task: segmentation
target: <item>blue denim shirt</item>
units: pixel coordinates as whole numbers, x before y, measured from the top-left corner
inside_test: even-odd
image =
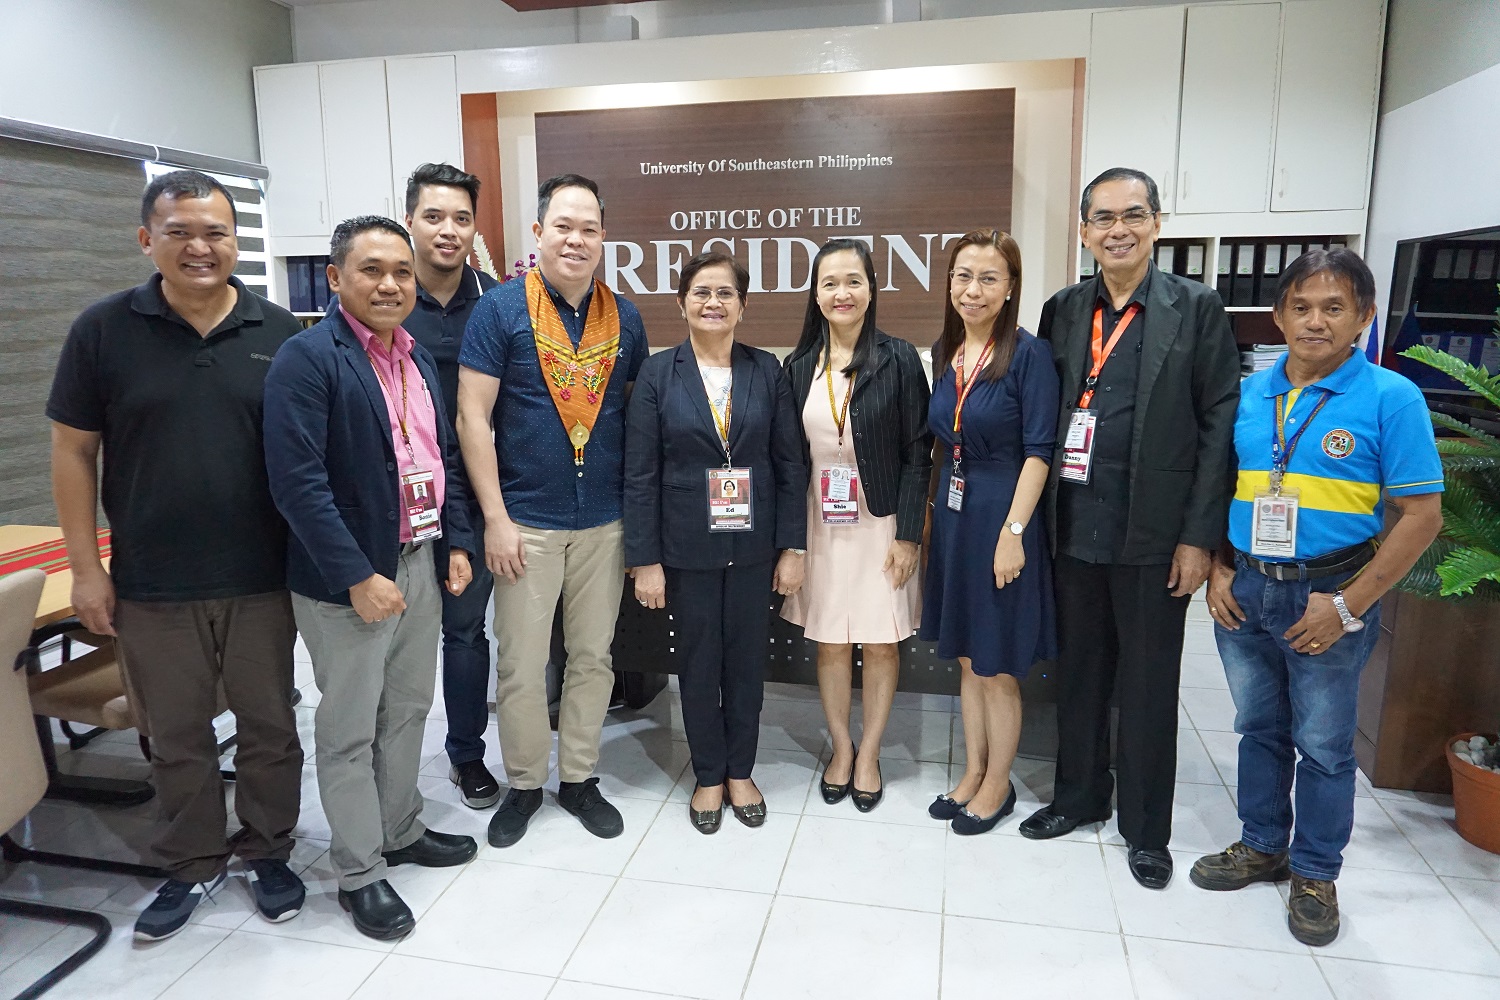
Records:
[[[499,379],[501,383],[494,413],[495,441],[500,485],[509,517],[521,525],[548,530],[582,530],[617,521],[623,516],[623,466],[627,383],[633,382],[650,349],[639,312],[632,303],[616,295],[621,327],[619,354],[586,449],[584,466],[575,466],[573,448],[550,395],[536,350],[526,299],[525,281],[517,278],[485,293],[469,317],[458,365]],[[546,282],[547,289],[575,346],[580,342],[593,292],[588,293],[576,311]]]

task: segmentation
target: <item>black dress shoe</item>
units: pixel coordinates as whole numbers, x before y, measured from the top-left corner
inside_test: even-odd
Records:
[[[1039,810],[1020,824],[1019,831],[1022,836],[1035,840],[1046,840],[1066,835],[1081,826],[1091,823],[1108,821],[1109,816],[1108,812],[1101,816],[1083,817],[1068,817],[1054,811],[1053,806],[1048,805]]]
[[[410,909],[386,880],[380,880],[359,889],[338,892],[339,905],[352,916],[356,928],[365,935],[378,940],[392,940],[406,936],[414,928],[415,920]]]
[[[497,848],[509,847],[519,841],[526,831],[529,820],[542,804],[543,792],[540,788],[523,790],[512,787],[507,793],[489,824],[487,838],[490,845]]]
[[[1000,820],[1014,811],[1017,798],[1016,792],[1012,783],[1009,788],[1008,796],[999,809],[989,817],[979,817],[962,807],[959,813],[951,822],[951,829],[955,834],[965,836],[982,834],[988,832],[996,826]]]
[[[588,832],[603,839],[611,839],[624,833],[623,818],[616,807],[605,800],[598,789],[599,778],[592,777],[582,782],[560,782],[557,801],[566,811],[577,817]]]
[[[1173,861],[1169,852],[1163,849],[1132,848],[1128,849],[1127,860],[1130,871],[1137,882],[1144,887],[1156,890],[1165,889],[1170,881],[1173,873]]]
[[[864,791],[853,786],[852,771],[851,773],[850,793],[853,803],[857,810],[863,813],[867,813],[871,811],[879,804],[883,797],[884,789],[882,776],[881,788],[871,791]],[[877,761],[877,774],[880,774],[879,765]]]
[[[437,868],[461,865],[473,859],[477,853],[477,844],[471,836],[448,834],[427,830],[413,843],[403,848],[382,853],[386,863],[391,866],[410,863],[425,867]]]
[[[688,804],[688,809],[692,825],[701,833],[708,835],[714,834],[720,829],[723,815],[723,799],[720,806],[711,810],[699,810],[694,807],[691,800]],[[697,790],[696,785],[694,795]]]
[[[841,784],[834,784],[827,780],[827,770],[824,771],[820,782],[820,792],[825,803],[831,805],[835,805],[842,801],[850,793],[853,777],[853,764],[851,764],[850,778]],[[857,746],[853,751],[856,758],[858,754]]]
[[[959,802],[947,795],[939,795],[928,808],[929,817],[946,822],[950,821],[961,814],[968,801]]]
[[[757,828],[764,824],[767,816],[766,804],[763,795],[760,801],[743,806],[733,803],[726,785],[725,798],[734,814],[739,821],[748,827]]]

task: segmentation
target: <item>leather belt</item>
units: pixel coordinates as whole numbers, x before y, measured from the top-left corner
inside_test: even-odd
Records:
[[[1266,562],[1242,551],[1237,552],[1250,567],[1268,577],[1282,582],[1313,580],[1346,573],[1351,574],[1366,565],[1373,557],[1377,547],[1376,540],[1372,539],[1315,559],[1298,562]]]

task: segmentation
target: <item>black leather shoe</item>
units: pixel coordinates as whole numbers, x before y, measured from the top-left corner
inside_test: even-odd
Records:
[[[1173,861],[1169,852],[1162,849],[1151,849],[1130,847],[1128,851],[1127,860],[1130,871],[1137,882],[1144,887],[1156,890],[1165,889],[1171,880],[1173,872]]]
[[[758,828],[765,823],[767,815],[766,806],[763,795],[760,801],[744,805],[738,805],[733,802],[726,784],[725,798],[736,818],[747,827]]]
[[[1068,817],[1054,811],[1051,805],[1042,808],[1020,824],[1019,831],[1022,836],[1035,840],[1046,840],[1066,835],[1081,826],[1091,823],[1108,821],[1109,816],[1108,812],[1101,816],[1083,817]]]
[[[952,820],[950,825],[953,832],[958,835],[976,835],[988,832],[996,826],[1000,820],[1013,812],[1017,801],[1017,796],[1012,782],[1006,799],[995,813],[988,817],[979,817],[961,807],[959,814]]]
[[[820,792],[825,803],[829,805],[836,805],[849,795],[852,786],[853,764],[851,764],[850,778],[841,784],[834,784],[827,780],[827,770],[824,771],[820,782]],[[854,747],[854,755],[857,760],[858,748]]]
[[[409,934],[415,926],[415,919],[410,909],[386,880],[380,880],[365,887],[351,891],[339,890],[338,898],[341,908],[350,913],[357,929],[366,936],[379,940],[394,940]]]
[[[961,814],[968,801],[958,802],[946,794],[937,796],[935,800],[928,808],[929,817],[946,822],[950,821]]]
[[[382,853],[386,863],[391,866],[409,863],[432,868],[449,867],[465,864],[477,855],[477,843],[469,836],[448,834],[427,830],[413,843],[403,848]]]
[[[605,800],[598,789],[599,778],[592,777],[582,782],[561,782],[557,798],[559,804],[568,812],[578,818],[586,830],[597,837],[609,839],[619,836],[624,832],[623,818],[617,808]]]
[[[723,815],[723,799],[719,807],[711,810],[699,810],[694,807],[690,798],[688,809],[691,822],[695,829],[706,835],[714,834],[720,829]],[[698,788],[695,786],[694,797]]]
[[[543,792],[540,788],[523,790],[512,787],[507,793],[489,824],[487,838],[490,845],[497,848],[509,847],[519,841],[526,831],[529,820],[542,804]]]
[[[864,791],[853,786],[852,771],[851,773],[850,794],[854,805],[858,811],[865,813],[872,811],[882,800],[884,791],[883,776],[881,782],[881,787],[873,791]],[[877,761],[877,774],[880,774],[879,765]]]

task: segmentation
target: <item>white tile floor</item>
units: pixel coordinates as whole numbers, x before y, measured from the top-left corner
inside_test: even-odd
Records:
[[[926,817],[926,806],[962,769],[962,742],[952,697],[902,695],[886,742],[886,801],[872,814],[822,804],[815,783],[827,751],[820,708],[810,688],[770,686],[756,777],[768,800],[769,821],[752,832],[730,818],[715,838],[694,833],[684,813],[693,782],[675,694],[666,693],[644,712],[611,715],[601,762],[602,787],[625,814],[626,835],[610,842],[593,839],[549,800],[520,844],[504,851],[483,846],[478,859],[460,870],[395,869],[391,879],[418,916],[417,931],[397,944],[375,942],[356,933],[335,901],[326,827],[309,765],[294,865],[308,882],[309,901],[298,919],[272,926],[255,913],[246,881],[236,878],[173,940],[142,947],[129,937],[133,916],[155,889],[145,880],[34,865],[0,867],[0,894],[99,910],[116,928],[105,949],[49,997],[316,1000],[473,996],[559,1000],[919,998],[994,996],[998,991],[1156,1000],[1282,997],[1328,1000],[1433,1000],[1500,996],[1500,860],[1458,839],[1447,799],[1374,789],[1361,777],[1354,835],[1340,887],[1345,927],[1334,945],[1314,951],[1285,932],[1283,890],[1265,884],[1231,895],[1198,891],[1185,872],[1197,853],[1221,848],[1236,837],[1233,711],[1207,625],[1196,606],[1186,646],[1174,842],[1179,874],[1166,892],[1150,893],[1130,880],[1114,824],[1092,825],[1056,842],[1036,843],[1017,836],[1017,822],[1052,795],[1049,762],[1017,762],[1018,813],[987,837],[959,838]],[[13,833],[54,850],[127,859],[147,858],[153,807],[105,811],[45,802]],[[10,995],[82,940],[79,932],[5,918],[0,919],[0,995]],[[483,837],[489,816],[461,806],[446,779],[441,704],[429,721],[422,781],[432,827]],[[113,734],[63,759],[79,772],[145,777],[132,734]],[[298,711],[308,746],[317,694],[304,661],[298,671],[306,699]],[[500,770],[492,725],[489,761]]]

